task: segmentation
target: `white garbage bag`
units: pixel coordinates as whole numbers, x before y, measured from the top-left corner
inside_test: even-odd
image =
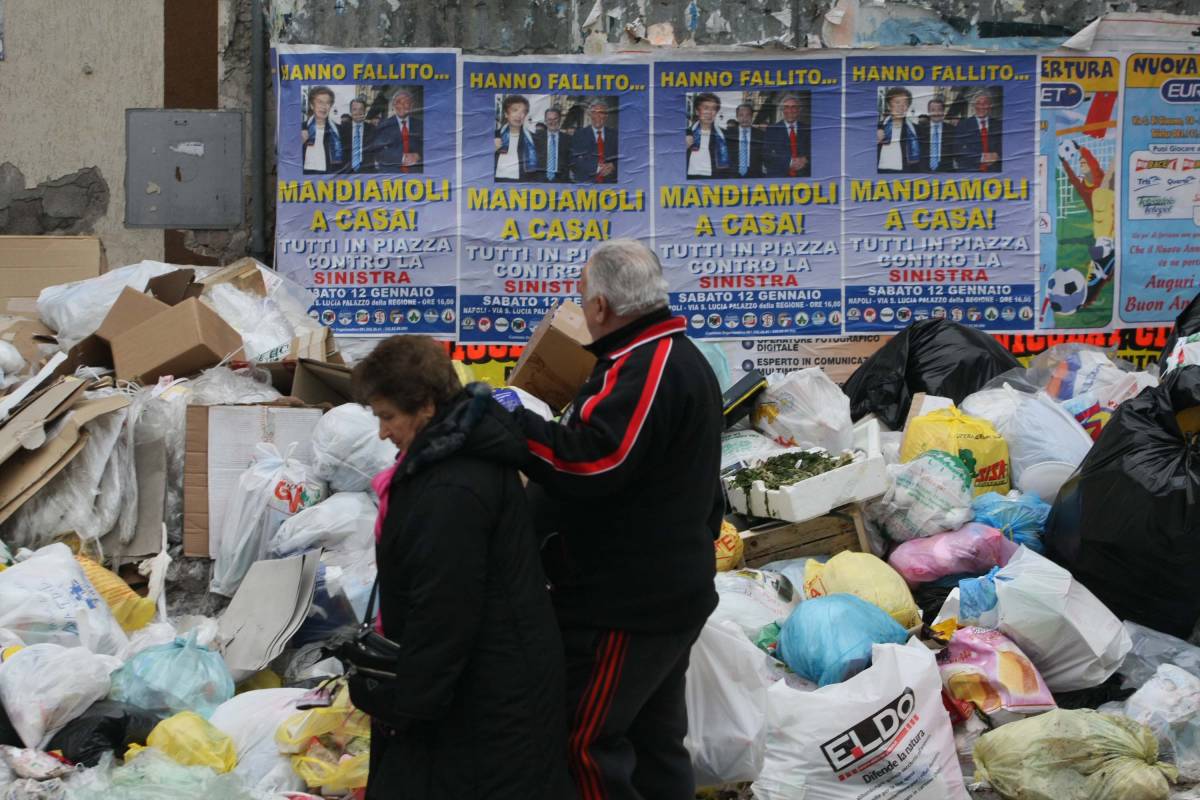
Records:
[[[35,644],[18,651],[0,664],[0,702],[7,712],[13,727],[27,748],[41,748],[64,726],[108,694],[110,687],[110,672],[120,667],[120,659],[95,654],[81,647],[68,648],[53,644]]]
[[[281,454],[273,444],[261,443],[257,445],[254,462],[240,477],[237,489],[230,500],[224,518],[219,521],[218,553],[214,563],[210,591],[227,596],[233,595],[251,565],[265,556],[268,544],[282,523],[302,510],[323,501],[327,493],[326,484],[315,477],[312,468],[293,458]]]
[[[398,450],[390,441],[380,439],[378,422],[368,408],[356,403],[349,403],[334,408],[322,416],[314,430],[312,439],[313,461],[316,476],[328,482],[333,492],[369,492],[371,479],[394,462]]]
[[[767,689],[774,682],[763,666],[767,656],[752,643],[738,626],[730,622],[710,622],[705,625],[697,641],[692,647],[686,681],[686,700],[689,728],[684,743],[691,754],[697,785],[704,786],[755,780],[761,771],[766,747],[767,725]]]
[[[305,791],[305,782],[292,769],[290,756],[280,753],[275,740],[275,734],[280,725],[297,710],[295,703],[309,691],[301,688],[279,688],[248,691],[238,695],[218,706],[209,719],[212,725],[232,739],[237,751],[237,765],[233,771],[234,775],[239,776],[247,787],[274,795],[283,793]]]
[[[118,656],[126,647],[128,639],[101,596],[96,592],[66,544],[56,543],[42,548],[26,559],[0,572],[0,628],[10,631],[28,644],[50,643],[67,647],[87,646],[97,653]],[[87,641],[81,638],[81,617],[86,617]]]
[[[768,376],[768,387],[757,399],[753,415],[753,425],[780,444],[791,447],[821,447],[832,453],[839,453],[853,446],[853,423],[851,419],[849,399],[821,368],[812,367],[787,374],[775,373]]]
[[[768,728],[767,751],[762,773],[751,789],[756,800],[969,800],[957,756],[952,724],[942,702],[942,683],[933,653],[918,642],[907,645],[875,645],[872,649],[872,666],[846,681],[809,692],[797,691],[781,680],[768,690]]]
[[[152,261],[142,262],[112,270],[94,278],[44,288],[40,292],[36,303],[39,316],[50,327],[56,331],[59,344],[64,349],[69,348],[97,330],[126,286],[143,292],[149,280],[177,269],[174,265]]]
[[[997,628],[1015,642],[1039,670],[1051,692],[1064,692],[1094,687],[1104,682],[1116,671],[1132,647],[1131,639],[1118,618],[1066,570],[1023,546],[995,576]]]
[[[365,492],[340,492],[314,506],[304,509],[282,523],[270,540],[267,549],[267,557],[281,558],[318,548],[359,551],[365,548],[373,548],[377,509],[372,494]]]
[[[1047,462],[1061,462],[1077,468],[1093,445],[1091,437],[1073,416],[1042,391],[1034,395],[1023,395],[1016,411],[1001,432],[1008,444],[1013,479],[1018,481],[1026,469]]]

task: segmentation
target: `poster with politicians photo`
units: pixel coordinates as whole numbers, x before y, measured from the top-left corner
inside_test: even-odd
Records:
[[[464,342],[524,342],[548,309],[565,300],[578,300],[580,275],[595,245],[619,237],[650,239],[649,64],[631,61],[568,59],[465,59],[463,65],[461,148],[463,192],[460,281],[460,340]]]
[[[1036,257],[1035,184],[1036,56],[895,56],[846,59],[844,225],[843,234],[846,332],[857,333],[899,330],[915,320],[942,317],[974,327],[995,330],[1028,330],[1034,327]]]
[[[737,338],[782,335],[825,335],[841,332],[840,184],[841,180],[841,59],[787,59],[658,61],[654,72],[655,242],[669,287],[672,307],[689,321],[689,335],[695,338]]]
[[[276,200],[275,266],[282,274],[308,288],[316,298],[310,314],[339,334],[420,333],[449,338],[456,334],[457,218],[457,53],[453,50],[335,50],[313,46],[280,45],[276,50],[277,132],[278,178]]]

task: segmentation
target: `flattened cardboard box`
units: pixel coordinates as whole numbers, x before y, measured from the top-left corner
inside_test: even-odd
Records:
[[[560,411],[570,403],[589,376],[596,362],[596,358],[583,347],[591,340],[582,311],[574,302],[566,301],[548,313],[537,326],[509,378],[508,385],[525,390],[547,403],[556,411]]]
[[[241,406],[191,406],[187,409],[185,437],[183,541],[185,556],[214,557],[219,545],[217,525],[242,473],[252,462],[258,442],[271,442],[284,454],[291,444],[297,445],[292,456],[305,461],[311,460],[311,433],[323,412],[319,409],[290,407],[283,405],[245,405]]]
[[[87,382],[73,377],[64,377],[24,401],[9,420],[0,427],[0,465],[22,449],[34,450],[45,444],[48,435],[47,429],[78,402],[87,386]]]
[[[97,276],[108,270],[103,246],[100,239],[94,236],[0,236],[0,310],[8,309],[21,314],[36,310],[34,302],[41,290],[49,286],[73,282]]]

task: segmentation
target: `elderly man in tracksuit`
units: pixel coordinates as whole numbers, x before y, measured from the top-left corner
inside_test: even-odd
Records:
[[[718,481],[722,419],[720,388],[710,365],[685,334],[685,319],[670,316],[662,269],[654,253],[634,240],[614,240],[596,247],[583,273],[581,295],[597,365],[560,423],[548,422],[522,408],[513,413],[532,455],[525,467],[544,530],[554,531],[542,550],[565,645],[570,764],[579,800],[693,800],[694,778],[683,740],[686,733],[685,679],[690,649],[716,603],[714,547],[725,505]]]

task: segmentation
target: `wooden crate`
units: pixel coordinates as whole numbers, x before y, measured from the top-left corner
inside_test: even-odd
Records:
[[[774,561],[818,555],[832,555],[847,550],[863,552],[870,552],[861,512],[857,505],[842,507],[826,515],[800,523],[770,522],[752,528],[742,533],[744,545],[744,559],[746,566],[756,568]]]

